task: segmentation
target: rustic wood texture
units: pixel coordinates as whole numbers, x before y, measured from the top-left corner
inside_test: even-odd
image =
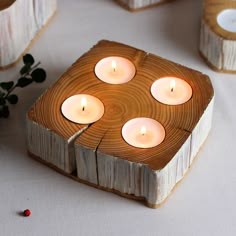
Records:
[[[168,195],[177,182],[182,178],[191,164],[197,152],[204,141],[210,129],[214,94],[209,78],[201,73],[129,46],[104,40],[100,42],[78,60],[62,75],[60,79],[39,98],[29,111],[27,116],[28,130],[28,151],[69,174],[77,170],[79,179],[101,186],[106,189],[113,189],[126,194],[130,194],[145,199],[149,205],[158,206]],[[61,105],[66,98],[79,93],[90,94],[100,99],[105,107],[105,114],[101,119],[90,126],[74,143],[74,152],[72,156],[67,154],[71,137],[85,126],[73,123],[64,118],[60,111]],[[136,117],[147,117],[155,119],[163,125],[166,131],[166,137],[163,143],[154,148],[142,149],[131,147],[121,138],[121,128],[129,120]],[[184,104],[176,106],[169,106],[157,102],[150,93],[150,87],[155,80],[167,76],[175,76],[186,80],[191,86],[193,90],[193,97]],[[136,68],[136,76],[129,82],[125,84],[114,85],[105,83],[98,79],[94,72],[94,66],[101,59],[108,56],[119,56],[124,57],[132,61]],[[165,189],[163,184],[169,177],[169,187]],[[76,158],[77,167],[72,159]]]
[[[31,45],[40,34],[50,21],[54,15],[56,11],[57,5],[57,0],[28,0],[30,1],[19,0],[11,1],[3,0],[0,4],[0,65],[0,69],[6,69],[16,64],[26,52],[30,47]]]
[[[201,24],[200,47],[200,53],[201,55],[210,67],[217,71],[232,73],[236,73],[236,33],[227,31],[218,25],[217,21],[217,17],[220,12],[227,9],[236,9],[236,1],[228,0],[203,0],[203,11]]]
[[[147,8],[158,6],[158,5],[172,1],[174,0],[114,0],[123,7],[132,12],[148,9]]]
[[[37,156],[29,152],[27,154],[35,160],[45,165],[61,174],[74,180],[75,181],[85,184],[98,189],[116,194],[122,197],[123,197],[134,200],[139,201],[145,202],[146,201],[146,205],[151,208],[158,208],[162,206],[167,199],[167,198],[159,204],[148,203],[145,198],[146,197],[135,196],[137,195],[124,193],[114,189],[104,187],[90,182],[82,179],[77,176],[75,172],[70,174],[67,173],[63,171],[59,168],[52,164],[43,160]],[[172,193],[176,188],[180,183],[181,183],[183,179],[180,179],[182,180],[178,182],[171,191]],[[188,173],[190,172],[186,172],[186,176]]]

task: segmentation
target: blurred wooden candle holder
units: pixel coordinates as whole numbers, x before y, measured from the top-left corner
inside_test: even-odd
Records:
[[[61,76],[59,80],[42,95],[29,110],[27,114],[27,135],[28,151],[31,156],[62,173],[76,180],[101,189],[119,194],[126,197],[145,201],[148,206],[155,208],[164,201],[174,187],[184,176],[210,131],[214,96],[213,88],[208,76],[170,61],[129,46],[114,42],[103,40],[82,56]],[[148,117],[159,122],[163,125],[165,132],[165,138],[159,145],[149,148],[138,148],[127,143],[122,135],[124,124],[137,117]],[[104,104],[104,114],[99,120],[89,125],[85,125],[72,122],[63,115],[63,105],[68,98],[75,98],[79,94],[86,94],[97,98]],[[192,89],[191,99],[180,105],[167,105],[157,101],[151,94],[150,89],[155,82],[168,76],[181,79],[185,83],[190,85]],[[128,60],[135,66],[135,72],[132,79],[119,85],[119,78],[114,79],[114,84],[107,83],[97,78],[99,70],[94,69],[98,62],[107,63],[102,60],[112,57]],[[125,71],[118,65],[114,72]],[[79,102],[73,106],[80,106]]]
[[[117,2],[122,6],[130,11],[137,11],[152,7],[165,3],[172,1],[174,0],[114,0]]]
[[[21,57],[29,48],[34,39],[40,34],[42,30],[47,24],[56,12],[57,4],[57,0],[1,0],[0,3],[0,65],[0,69],[5,69],[15,64]]]
[[[228,0],[204,0],[203,12],[201,25],[200,48],[200,53],[208,65],[215,70],[223,72],[236,73],[236,1]]]

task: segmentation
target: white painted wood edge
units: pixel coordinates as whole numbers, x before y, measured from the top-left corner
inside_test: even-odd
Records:
[[[217,70],[228,72],[226,71],[235,71],[236,73],[236,41],[234,40],[229,40],[222,37],[213,32],[203,19],[202,20],[201,24],[200,39],[200,44],[199,49],[201,53],[205,59],[210,65]]]
[[[143,8],[154,5],[160,3],[167,1],[165,0],[119,0],[121,3],[131,9],[136,9]]]
[[[56,11],[57,7],[57,0],[26,0],[16,0],[10,7],[0,11],[0,68],[3,68],[15,63],[30,45],[32,41],[40,30],[45,26],[49,19],[53,16]]]

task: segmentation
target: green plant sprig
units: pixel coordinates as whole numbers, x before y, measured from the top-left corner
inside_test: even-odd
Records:
[[[9,117],[10,113],[9,109],[8,104],[17,104],[19,99],[17,95],[12,93],[17,87],[22,88],[23,88],[29,85],[34,82],[38,83],[42,83],[46,78],[47,77],[46,73],[44,69],[37,67],[40,65],[40,61],[34,65],[35,61],[32,55],[31,54],[27,54],[23,56],[23,62],[24,64],[20,71],[20,77],[16,82],[12,81],[6,82],[1,82],[0,85],[0,118],[5,118]]]

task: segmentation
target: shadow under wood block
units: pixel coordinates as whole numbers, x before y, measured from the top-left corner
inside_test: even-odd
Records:
[[[127,9],[131,11],[137,11],[145,9],[151,7],[156,6],[160,4],[172,1],[174,0],[114,0],[117,2],[122,6]]]
[[[215,70],[218,71],[233,73],[236,73],[236,1],[232,0],[204,0],[203,8],[203,12],[201,24],[200,45],[200,53],[208,65]]]
[[[44,93],[29,110],[27,116],[27,134],[28,152],[42,162],[62,173],[76,180],[104,190],[113,192],[129,198],[144,200],[148,206],[155,208],[164,201],[174,187],[184,176],[194,159],[199,149],[205,140],[210,130],[213,109],[214,91],[208,76],[175,63],[126,45],[114,42],[103,40],[96,45],[81,57],[61,76],[57,82]],[[122,127],[128,121],[137,117],[146,117],[154,119],[162,124],[165,130],[165,140],[158,145],[150,148],[138,148],[130,145],[122,138]],[[100,119],[89,126],[71,122],[62,115],[61,107],[66,99],[77,94],[86,94],[94,96],[104,103],[105,113]],[[189,84],[192,89],[192,97],[182,105],[166,105],[155,100],[149,90],[155,81],[167,76],[174,76],[180,78]],[[102,59],[111,56],[118,56],[130,60],[136,68],[136,74],[129,82],[121,84],[109,84],[98,79],[94,71],[95,65]],[[79,111],[81,104],[75,104]],[[117,71],[122,68],[117,66]],[[81,135],[76,139],[77,134]]]
[[[0,3],[0,69],[5,69],[9,67],[14,65],[29,48],[31,44],[34,40],[37,37],[53,16],[55,14],[57,6],[57,0],[16,0],[1,0]]]

